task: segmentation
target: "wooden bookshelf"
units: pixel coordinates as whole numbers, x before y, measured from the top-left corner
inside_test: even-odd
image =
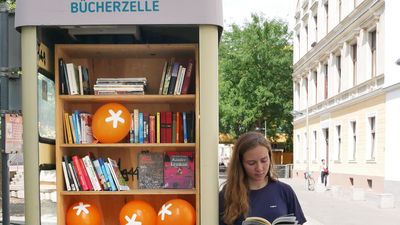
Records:
[[[176,198],[184,199],[191,203],[196,212],[200,211],[199,140],[199,94],[198,49],[198,44],[147,44],[141,45],[117,44],[63,44],[55,46],[56,108],[56,134],[57,198],[58,225],[66,225],[65,216],[69,206],[73,203],[80,200],[86,200],[96,204],[103,214],[103,225],[119,225],[118,216],[121,208],[130,200],[144,200],[153,206],[156,211],[168,200]],[[63,121],[65,111],[70,113],[75,110],[82,110],[93,114],[101,105],[112,102],[122,104],[132,112],[134,108],[144,112],[154,113],[164,111],[193,111],[195,115],[195,143],[187,143],[138,144],[125,142],[109,144],[68,144],[64,142]],[[129,191],[66,191],[63,174],[61,166],[64,154],[70,156],[76,155],[83,156],[91,151],[97,157],[110,157],[121,162],[121,170],[134,168],[138,165],[137,160],[137,155],[142,149],[156,152],[177,151],[193,151],[195,156],[195,184],[193,189],[138,189],[137,177],[128,180]],[[60,86],[58,61],[61,57],[65,62],[79,64],[88,68],[91,86],[95,83],[97,78],[112,77],[118,78],[135,77],[147,77],[147,86],[146,95],[61,95],[58,90]],[[194,60],[196,65],[193,73],[194,79],[194,92],[186,95],[158,95],[164,63],[172,57],[176,58],[175,61],[183,63],[190,59]],[[199,224],[200,216],[197,212],[197,224]]]

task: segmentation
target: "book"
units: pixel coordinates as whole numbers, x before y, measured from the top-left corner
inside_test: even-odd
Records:
[[[68,79],[69,86],[70,90],[69,94],[72,95],[76,95],[80,94],[79,91],[79,77],[78,67],[72,63],[66,63],[66,68]]]
[[[164,159],[164,187],[174,189],[190,189],[194,187],[194,173],[195,169],[194,158],[194,152],[186,151],[180,152],[166,152]]]
[[[282,216],[275,219],[272,223],[264,218],[260,217],[248,217],[243,221],[242,225],[297,225],[298,223],[295,216],[289,215],[285,215],[287,216]]]
[[[185,75],[183,79],[181,91],[180,93],[183,94],[187,94],[189,90],[189,87],[191,83],[192,77],[192,71],[194,71],[194,62],[193,60],[189,60],[185,73]]]
[[[71,191],[72,190],[71,187],[68,175],[68,171],[66,165],[66,164],[63,160],[62,162],[62,168],[65,181],[65,186],[67,190],[67,191]]]
[[[165,61],[163,69],[161,76],[161,80],[159,90],[159,95],[163,94],[163,92],[164,82],[167,70],[168,62],[169,61]]]
[[[119,169],[118,165],[116,161],[110,158],[108,158],[108,160],[110,168],[111,173],[115,183],[118,189],[118,190],[123,191],[129,190],[129,187],[126,182],[122,176],[122,175]]]
[[[143,151],[138,154],[138,173],[139,171],[138,177],[139,189],[158,189],[163,187],[164,180],[163,175],[164,168],[164,163],[163,159],[164,157],[163,153],[159,152],[153,152]]]

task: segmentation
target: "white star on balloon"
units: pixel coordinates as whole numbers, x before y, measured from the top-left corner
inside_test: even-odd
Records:
[[[109,112],[111,116],[106,118],[105,121],[106,122],[111,122],[112,120],[113,124],[113,128],[117,128],[118,126],[118,122],[125,123],[125,120],[119,116],[123,113],[122,112],[121,110],[116,111],[118,112],[116,113],[111,109],[107,111]]]
[[[89,214],[89,212],[87,208],[88,207],[90,207],[90,204],[83,204],[83,202],[80,202],[78,206],[73,207],[73,210],[77,210],[76,214],[78,217],[81,213],[82,212],[86,214]]]
[[[132,218],[130,218],[127,216],[125,216],[125,220],[129,223],[124,224],[127,225],[142,225],[142,222],[138,221],[136,221],[136,218],[137,216],[135,212],[132,216]]]
[[[163,205],[161,210],[159,211],[158,215],[161,215],[161,219],[163,222],[165,218],[165,214],[170,215],[172,215],[172,212],[169,210],[167,209],[170,208],[172,205],[172,203],[171,203],[166,206],[165,204]]]

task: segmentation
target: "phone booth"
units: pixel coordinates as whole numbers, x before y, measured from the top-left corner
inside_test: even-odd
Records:
[[[55,81],[55,157],[57,184],[57,224],[137,224],[152,224],[157,220],[157,224],[191,224],[218,224],[218,47],[223,25],[221,0],[139,0],[135,1],[115,0],[111,1],[97,0],[82,1],[72,0],[26,0],[17,2],[15,24],[21,34],[22,68],[22,99],[24,159],[25,173],[25,224],[40,225],[38,134],[38,61],[48,67]],[[100,119],[85,127],[84,113]],[[146,171],[148,159],[159,166]],[[104,160],[104,170],[96,171],[96,164]],[[124,129],[118,127],[123,120],[132,125]],[[101,117],[101,108],[106,114],[112,112],[112,117]],[[107,178],[115,185],[115,189],[107,186]],[[144,152],[162,156],[150,158]],[[116,117],[125,113],[125,108],[129,117]],[[79,165],[87,172],[86,181],[84,174]],[[168,186],[164,184],[167,180],[174,184]],[[115,82],[122,86],[115,87]],[[159,186],[153,187],[159,181]],[[93,129],[93,133],[86,133]],[[179,177],[183,173],[185,178]]]

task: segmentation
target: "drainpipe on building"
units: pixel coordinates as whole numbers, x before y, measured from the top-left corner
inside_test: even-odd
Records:
[[[9,72],[8,63],[8,16],[7,3],[2,2],[4,3],[0,3],[0,64],[0,102],[1,118],[4,123],[4,115],[8,108],[9,103],[8,100],[9,99],[8,92],[8,76]],[[5,141],[3,135],[1,138],[1,157],[2,165],[1,169],[2,177],[2,215],[3,219],[2,224],[5,225],[10,225],[10,199],[9,192],[10,194],[9,185],[9,164],[8,166],[9,155],[5,151]],[[1,127],[2,131],[2,135],[6,134],[5,133],[5,125],[3,122]]]

